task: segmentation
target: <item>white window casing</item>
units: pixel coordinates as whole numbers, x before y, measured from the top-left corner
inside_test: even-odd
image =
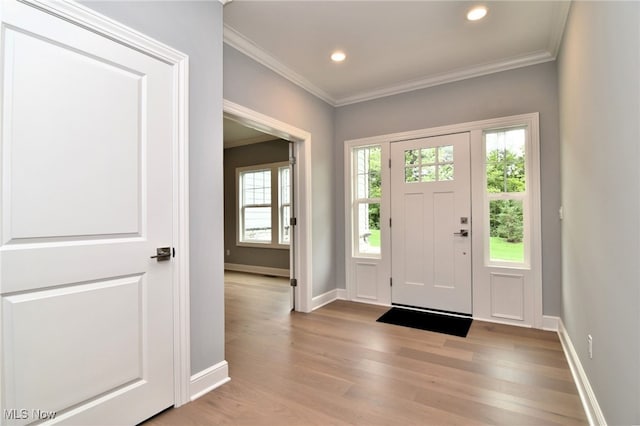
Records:
[[[283,230],[289,226],[282,221],[282,213],[290,203],[290,193],[286,196],[280,193],[282,189],[290,189],[289,185],[281,185],[281,180],[284,174],[283,169],[289,170],[289,162],[277,162],[236,168],[236,192],[237,196],[236,217],[236,242],[237,246],[288,249],[289,245],[285,238],[283,241]],[[247,233],[248,229],[252,229],[252,234]],[[248,213],[253,211],[253,217]]]

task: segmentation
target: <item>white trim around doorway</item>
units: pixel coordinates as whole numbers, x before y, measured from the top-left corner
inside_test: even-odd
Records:
[[[472,220],[477,238],[473,245],[474,257],[472,269],[473,278],[473,318],[480,320],[542,329],[546,324],[543,320],[542,287],[541,221],[540,198],[539,113],[531,113],[512,116],[437,127],[350,140],[345,141],[345,170],[349,169],[349,158],[351,149],[358,146],[379,145],[383,146],[396,142],[458,133],[469,132],[471,136],[471,153],[472,207]],[[491,308],[491,283],[487,284],[488,279],[479,277],[486,275],[489,268],[485,264],[483,250],[482,233],[477,231],[484,222],[482,206],[484,202],[484,166],[482,149],[483,131],[491,129],[506,128],[521,125],[527,126],[531,143],[528,144],[526,166],[531,175],[527,178],[530,194],[531,248],[529,269],[522,269],[531,283],[531,291],[526,302],[530,305],[522,320],[493,315]],[[361,297],[353,297],[358,293],[351,279],[353,272],[350,260],[352,239],[352,229],[349,197],[351,181],[349,172],[345,172],[345,215],[346,295],[351,300],[376,304],[389,304],[380,301],[391,300],[389,295],[379,295],[376,300],[365,300]],[[383,265],[389,263],[389,259],[383,259]],[[513,273],[520,273],[517,268],[513,268]],[[383,268],[383,273],[389,269]]]
[[[298,220],[294,243],[295,259],[295,269],[297,273],[298,285],[295,294],[295,310],[301,312],[309,312],[313,309],[312,298],[313,279],[312,270],[312,255],[311,232],[312,215],[311,154],[311,133],[295,127],[253,110],[225,99],[223,106],[224,116],[254,129],[294,142],[294,151],[298,168],[295,174],[295,201],[294,213]]]

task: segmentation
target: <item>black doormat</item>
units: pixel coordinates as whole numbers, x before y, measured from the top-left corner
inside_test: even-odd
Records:
[[[457,317],[441,314],[399,308],[393,307],[379,318],[376,320],[379,322],[403,326],[441,333],[462,337],[466,337],[472,322],[472,318]]]

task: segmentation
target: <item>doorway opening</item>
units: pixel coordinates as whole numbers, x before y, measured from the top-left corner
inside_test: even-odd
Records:
[[[223,119],[224,172],[224,212],[225,248],[224,259],[225,271],[231,271],[257,274],[266,276],[291,278],[290,257],[292,242],[291,208],[293,204],[291,177],[294,165],[290,164],[290,142],[248,127],[229,118]],[[293,310],[293,297],[289,297],[292,303]]]
[[[238,166],[231,170],[225,170],[225,180],[233,178],[233,185],[225,183],[225,269],[230,270],[276,276],[288,276],[291,283],[291,309],[302,312],[311,312],[311,250],[309,226],[311,214],[310,181],[310,149],[311,137],[309,133],[237,104],[224,100],[225,129],[234,128],[239,134],[243,133],[250,136],[240,137],[233,143],[229,131],[225,163],[225,168],[236,160],[227,162],[228,157],[258,164]],[[233,252],[246,256],[243,263],[239,263]],[[249,161],[246,157],[253,157],[255,161]],[[231,195],[228,189],[233,186]],[[231,227],[226,221],[234,223]]]
[[[394,304],[472,316],[476,319],[537,328],[543,328],[542,297],[539,127],[538,112],[520,115],[345,141],[345,212],[346,286],[349,300],[386,305]]]

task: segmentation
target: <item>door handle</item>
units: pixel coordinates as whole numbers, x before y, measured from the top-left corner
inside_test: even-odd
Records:
[[[154,258],[158,261],[165,261],[170,259],[171,255],[171,251],[170,247],[160,247],[156,249],[157,254],[155,256],[151,256],[150,258]]]
[[[461,229],[460,232],[456,232],[452,235],[464,237],[468,237],[469,233],[469,231],[465,229]]]

